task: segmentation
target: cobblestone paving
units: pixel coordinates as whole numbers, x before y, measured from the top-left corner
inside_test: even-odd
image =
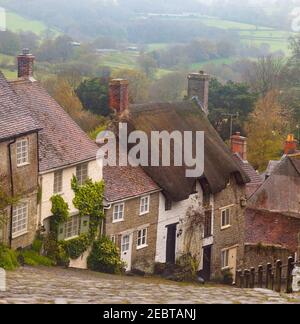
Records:
[[[143,303],[158,304],[162,303],[173,304],[255,304],[259,303],[270,304],[274,303],[278,304],[285,303],[300,303],[300,296],[294,295],[290,296],[280,295],[271,291],[261,290],[242,290],[230,287],[216,286],[198,286],[194,285],[180,284],[153,278],[143,278],[111,276],[85,271],[56,268],[32,268],[26,267],[13,272],[7,272],[7,292],[0,292],[0,304],[15,303],[21,304],[44,303],[58,304],[71,303],[85,303],[93,304],[97,303],[110,304],[128,304],[132,303],[136,304]]]

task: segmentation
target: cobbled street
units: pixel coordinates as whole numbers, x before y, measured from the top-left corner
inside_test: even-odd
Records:
[[[0,304],[15,303],[28,304],[39,303],[62,304],[70,303],[99,304],[143,304],[145,303],[156,304],[164,303],[169,304],[248,304],[259,303],[263,304],[300,303],[300,295],[282,295],[266,290],[242,290],[234,288],[221,286],[200,286],[175,283],[154,278],[142,278],[113,276],[78,270],[55,268],[34,268],[26,267],[13,272],[7,272],[7,292],[0,292]]]

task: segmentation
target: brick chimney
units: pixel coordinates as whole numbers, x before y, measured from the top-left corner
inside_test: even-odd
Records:
[[[31,54],[30,53],[29,49],[23,49],[22,54],[21,54],[17,57],[18,65],[18,77],[21,78],[28,78],[33,77],[33,69],[35,57]]]
[[[289,134],[285,143],[284,150],[284,154],[288,155],[289,154],[295,154],[297,149],[297,139],[296,141],[293,134]]]
[[[243,161],[247,161],[247,138],[241,136],[240,132],[238,132],[234,135],[232,135],[231,140],[231,149],[234,154],[238,153],[240,157],[241,157]]]
[[[110,81],[109,86],[109,100],[110,108],[116,112],[118,114],[120,114],[128,109],[129,103],[129,83],[127,80],[121,79],[114,79]]]
[[[209,115],[208,106],[209,86],[210,76],[203,71],[198,72],[200,73],[192,73],[188,75],[188,96],[191,100],[195,96],[200,102],[203,107],[202,108],[206,115]]]

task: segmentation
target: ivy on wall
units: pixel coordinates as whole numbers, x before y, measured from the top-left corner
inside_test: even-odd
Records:
[[[53,253],[58,259],[61,254],[63,254],[64,258],[76,259],[82,255],[92,244],[97,237],[98,232],[101,222],[104,218],[104,208],[103,204],[104,194],[104,181],[94,182],[89,178],[83,185],[79,185],[77,178],[74,175],[71,184],[72,189],[74,192],[75,196],[73,200],[74,207],[78,209],[80,218],[88,216],[90,220],[89,223],[89,229],[88,233],[82,234],[76,238],[66,241],[62,241],[58,242],[58,230],[60,225],[68,221],[70,214],[68,205],[60,195],[56,195],[51,198],[52,206],[51,212],[53,216],[51,219],[50,229],[51,233],[48,237],[48,246],[52,248],[52,249],[57,251]]]

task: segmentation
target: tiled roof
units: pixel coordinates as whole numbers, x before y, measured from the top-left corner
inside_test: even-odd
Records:
[[[141,167],[133,167],[129,166],[125,167],[118,167],[120,166],[113,167],[107,166],[103,168],[103,175],[105,183],[105,197],[108,202],[112,202],[126,199],[134,197],[143,195],[151,192],[161,190],[150,177],[145,173]]]
[[[96,159],[97,145],[92,141],[88,137],[63,109],[47,92],[38,82],[29,80],[20,80],[11,82],[13,88],[29,109],[31,114],[38,124],[42,126],[42,130],[39,137],[39,150],[40,172],[48,171],[52,169],[59,168],[89,160]]]
[[[234,153],[234,158],[236,161],[244,171],[246,173],[250,180],[250,183],[248,184],[261,184],[263,181],[263,179],[260,174],[256,172],[252,165],[247,161],[243,161],[243,160],[237,152],[235,155]]]
[[[0,140],[4,140],[24,134],[36,131],[40,128],[31,116],[29,111],[24,104],[16,94],[6,80],[0,71]]]
[[[252,209],[268,210],[268,211],[281,213],[287,215],[300,217],[299,214],[300,188],[300,155],[293,156],[286,156],[279,162],[274,170],[271,174],[258,190],[253,195],[248,202],[248,207]]]

